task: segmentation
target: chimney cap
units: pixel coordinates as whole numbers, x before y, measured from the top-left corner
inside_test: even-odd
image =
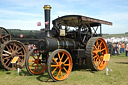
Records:
[[[51,8],[51,6],[49,5],[44,5],[43,9],[44,8],[46,10],[50,10]]]

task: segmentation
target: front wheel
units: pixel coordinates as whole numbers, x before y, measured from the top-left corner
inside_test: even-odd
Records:
[[[72,60],[71,56],[69,52],[63,49],[58,49],[54,51],[53,51],[49,57],[48,60],[47,65],[48,73],[50,77],[53,81],[57,81],[66,79],[70,73],[72,69]]]
[[[32,75],[37,75],[37,74],[40,74],[42,73],[45,72],[46,69],[46,59],[44,57],[47,57],[42,55],[41,53],[39,53],[38,49],[33,49],[29,52],[26,57],[26,60],[25,60],[25,66],[26,66],[26,68],[29,74],[32,74]],[[44,59],[43,59],[44,58]]]

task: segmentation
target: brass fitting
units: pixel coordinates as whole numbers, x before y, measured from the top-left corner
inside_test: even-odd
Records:
[[[50,10],[51,8],[51,6],[49,5],[44,5],[43,9],[44,8],[46,10]]]

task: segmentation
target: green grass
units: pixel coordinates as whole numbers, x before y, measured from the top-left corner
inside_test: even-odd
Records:
[[[106,70],[100,71],[90,71],[90,70],[86,68],[86,65],[80,66],[75,67],[74,71],[72,71],[67,79],[63,81],[53,82],[49,77],[46,71],[44,74],[31,76],[29,75],[28,74],[25,68],[24,67],[18,76],[17,71],[18,70],[12,71],[5,71],[4,69],[0,69],[0,85],[128,85],[128,57],[125,57],[123,53],[122,55],[118,56],[111,56],[111,58],[109,62],[108,63],[107,67],[112,69],[111,73],[110,71],[108,76],[107,74],[106,76]]]

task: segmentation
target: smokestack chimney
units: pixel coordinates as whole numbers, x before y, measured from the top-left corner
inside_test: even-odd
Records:
[[[50,29],[50,12],[51,6],[49,5],[44,5],[43,9],[44,8],[45,23],[46,35],[48,37],[50,37],[49,31]]]

